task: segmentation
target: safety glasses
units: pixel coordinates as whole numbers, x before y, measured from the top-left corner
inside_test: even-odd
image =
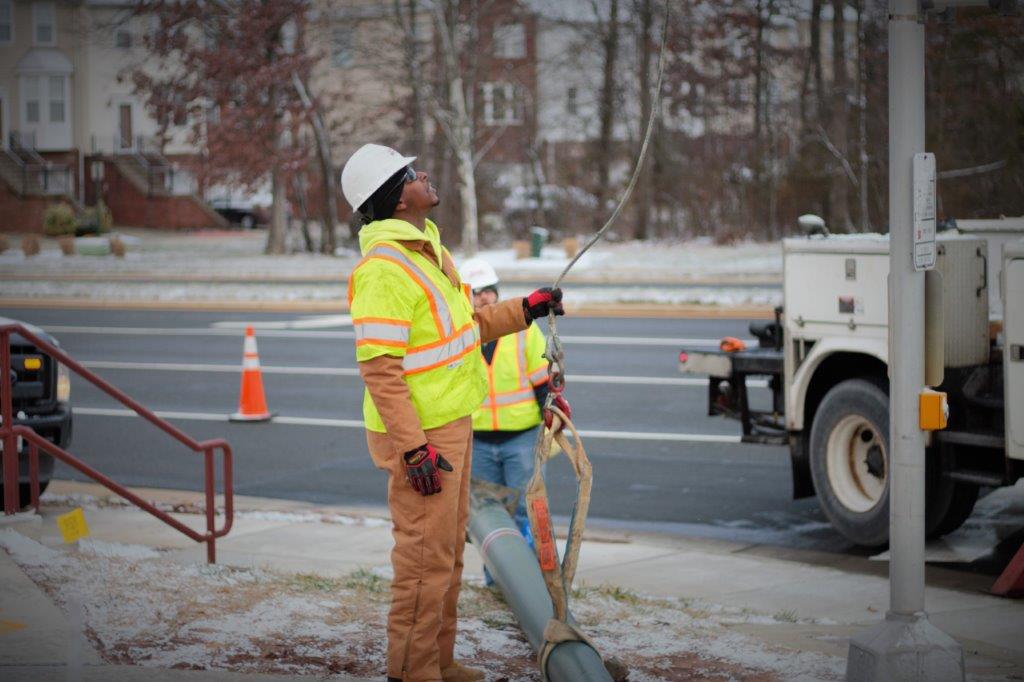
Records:
[[[419,177],[411,166],[406,166],[404,174],[394,186],[389,191],[389,193],[398,189],[406,184],[414,181]]]

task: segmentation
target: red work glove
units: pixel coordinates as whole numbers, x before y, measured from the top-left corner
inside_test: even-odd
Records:
[[[528,322],[548,315],[550,310],[557,316],[564,315],[564,309],[561,302],[562,298],[562,290],[558,288],[543,287],[535,291],[523,299],[523,306]]]
[[[450,472],[454,471],[452,465],[429,444],[424,444],[418,448],[405,453],[404,458],[407,476],[411,484],[416,491],[425,496],[441,492],[440,475],[439,470]]]
[[[566,418],[571,419],[572,413],[571,407],[565,398],[560,393],[555,395],[553,401],[553,405],[563,412]],[[549,429],[552,427],[553,419],[555,415],[550,409],[544,409],[543,415],[545,426]],[[559,418],[560,424],[558,431],[562,431],[566,423]]]

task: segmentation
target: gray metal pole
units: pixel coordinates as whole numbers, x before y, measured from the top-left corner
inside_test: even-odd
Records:
[[[913,155],[924,151],[925,127],[925,51],[923,18],[919,13],[917,0],[890,0],[889,35],[889,136],[890,212],[889,345],[890,407],[890,608],[884,621],[851,639],[847,668],[847,680],[942,681],[964,679],[963,653],[958,643],[929,622],[924,607],[925,439],[919,424],[918,395],[924,386],[925,275],[913,267]]]
[[[526,544],[508,513],[500,503],[483,500],[474,496],[468,530],[473,543],[479,550],[492,576],[504,595],[522,629],[534,650],[538,652],[544,640],[543,631],[554,614],[552,603],[535,555]],[[599,654],[585,642],[563,642],[554,648],[548,662],[548,678],[554,682],[601,681],[611,682],[612,678],[606,669]]]
[[[925,99],[924,26],[918,22],[917,0],[892,0],[890,4],[889,41],[889,91],[890,283],[889,303],[890,345],[889,352],[890,404],[890,611],[899,614],[913,614],[924,610],[924,526],[925,508],[924,485],[924,433],[919,427],[917,396],[924,386],[924,331],[925,295],[924,272],[915,271],[913,264],[913,185],[912,170],[914,154],[925,151]]]

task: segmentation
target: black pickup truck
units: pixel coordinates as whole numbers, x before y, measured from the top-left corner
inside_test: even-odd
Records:
[[[15,424],[30,427],[40,435],[64,449],[70,444],[72,433],[72,410],[69,403],[70,393],[70,378],[67,369],[20,336],[14,333],[11,337],[11,377],[6,381],[0,382],[0,392],[6,391],[8,385],[12,385],[12,405]],[[28,448],[19,438],[19,493],[21,506],[28,506],[30,499]],[[40,493],[47,487],[55,465],[52,455],[39,451]],[[57,340],[39,328],[23,322],[0,317],[0,325],[18,322],[49,343],[59,347]],[[0,477],[0,496],[3,489],[2,477]]]

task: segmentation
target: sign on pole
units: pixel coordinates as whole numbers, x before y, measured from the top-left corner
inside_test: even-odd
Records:
[[[915,153],[913,163],[913,228],[914,244],[913,253],[914,267],[916,271],[928,270],[934,268],[936,259],[936,166],[934,153]]]

